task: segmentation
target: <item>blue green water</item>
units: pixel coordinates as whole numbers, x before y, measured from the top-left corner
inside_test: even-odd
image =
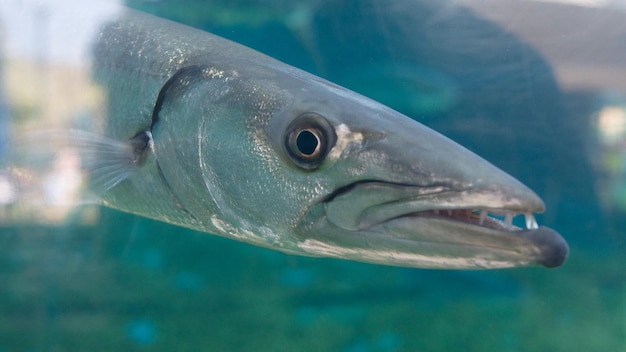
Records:
[[[547,211],[537,221],[559,230],[571,245],[570,257],[564,266],[556,269],[530,268],[494,271],[440,271],[388,267],[336,260],[291,256],[101,208],[96,224],[55,226],[25,224],[0,227],[0,352],[27,351],[328,351],[353,352],[406,351],[626,351],[626,191],[626,141],[607,145],[592,124],[604,107],[626,107],[626,92],[594,90],[566,90],[559,86],[550,63],[529,44],[473,12],[429,2],[343,1],[313,1],[297,6],[288,1],[236,2],[185,1],[134,1],[129,5],[225,36],[368,95],[449,136],[529,185],[546,201]]]

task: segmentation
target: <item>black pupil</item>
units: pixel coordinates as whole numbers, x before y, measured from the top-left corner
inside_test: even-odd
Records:
[[[302,130],[298,135],[296,140],[296,144],[300,152],[305,155],[309,156],[315,153],[319,143],[318,139],[314,133],[308,130]]]

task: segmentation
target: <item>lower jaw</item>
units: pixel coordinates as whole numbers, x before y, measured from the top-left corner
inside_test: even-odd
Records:
[[[486,258],[486,260],[509,262],[513,266],[540,265],[548,267],[560,266],[567,257],[569,249],[564,239],[555,231],[546,227],[541,227],[530,229],[524,229],[516,227],[509,228],[504,226],[496,219],[484,221],[483,225],[479,225],[477,221],[465,221],[445,216],[439,216],[433,213],[419,213],[392,219],[369,229],[378,232],[383,232],[380,236],[391,236],[408,244],[413,242],[426,247],[430,246],[445,251],[444,255]]]

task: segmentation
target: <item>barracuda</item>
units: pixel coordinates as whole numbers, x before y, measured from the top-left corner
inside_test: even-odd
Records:
[[[105,91],[107,121],[104,135],[75,131],[50,133],[46,138],[77,146],[92,185],[104,205],[158,220],[293,254],[331,257],[389,265],[436,268],[495,268],[533,265],[560,266],[568,255],[568,245],[556,231],[538,226],[532,214],[544,211],[544,204],[538,196],[517,180],[440,134],[372,100],[242,46],[210,34],[147,15],[127,11],[101,28],[93,43],[93,81]],[[513,216],[524,215],[526,228],[512,226]]]

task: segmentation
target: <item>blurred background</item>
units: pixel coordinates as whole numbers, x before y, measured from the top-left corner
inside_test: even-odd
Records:
[[[570,259],[559,269],[528,268],[492,271],[448,271],[395,268],[337,260],[295,257],[91,205],[76,206],[80,181],[72,154],[61,156],[40,174],[0,172],[0,351],[333,351],[352,352],[397,351],[626,351],[626,55],[626,4],[622,1],[441,0],[304,0],[128,0],[124,5],[226,37],[373,98],[450,137],[527,184],[545,200],[547,211],[537,221],[558,230],[571,244]],[[89,43],[103,21],[116,13],[114,2],[3,0],[0,10],[0,157],[11,150],[10,135],[33,129],[92,125],[103,96],[89,80]]]

